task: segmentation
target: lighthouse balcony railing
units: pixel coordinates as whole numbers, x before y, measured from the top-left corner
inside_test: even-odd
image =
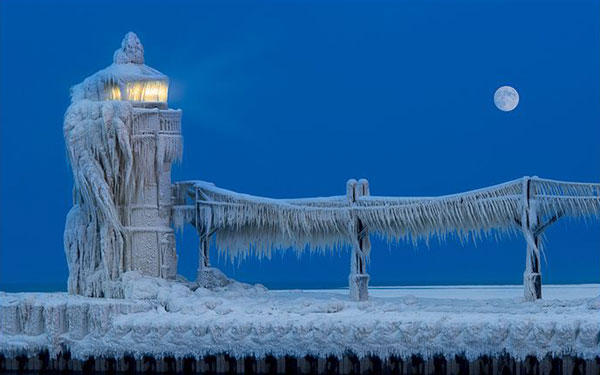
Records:
[[[133,107],[132,126],[132,130],[133,134],[148,133],[152,133],[157,131],[161,133],[172,134],[181,134],[181,110],[174,110],[170,109],[162,110],[155,108],[141,108]]]

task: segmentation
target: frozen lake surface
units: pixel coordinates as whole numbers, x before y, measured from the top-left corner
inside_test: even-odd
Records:
[[[487,286],[475,285],[463,285],[461,286],[399,286],[369,287],[369,295],[373,297],[379,297],[383,298],[409,296],[428,298],[476,299],[474,300],[505,298],[518,298],[523,296],[523,285],[491,285]],[[543,299],[556,299],[569,300],[583,298],[593,298],[600,295],[600,284],[574,284],[570,285],[543,285]],[[349,289],[339,288],[340,289],[306,290],[302,290],[305,292],[322,292],[338,294],[347,294]],[[283,290],[275,292],[287,292]]]

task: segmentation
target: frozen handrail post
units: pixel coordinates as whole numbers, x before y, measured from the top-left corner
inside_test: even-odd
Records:
[[[532,301],[542,298],[540,263],[540,246],[539,235],[535,234],[539,219],[537,212],[537,200],[531,199],[533,191],[530,177],[524,177],[523,182],[522,211],[521,222],[522,231],[527,243],[526,258],[526,266],[524,274],[524,298],[528,301]]]
[[[196,183],[193,184],[194,194],[194,219],[199,238],[199,264],[197,272],[197,284],[202,287],[208,288],[221,287],[228,285],[230,281],[219,269],[211,267],[209,254],[210,248],[210,240],[220,227],[213,222],[213,215],[211,203],[214,203],[202,190]]]
[[[521,218],[516,220],[522,231],[527,244],[526,267],[524,277],[525,300],[532,301],[541,298],[541,278],[540,255],[543,245],[541,236],[546,229],[564,216],[573,217],[599,216],[600,210],[600,184],[568,182],[543,179],[536,177],[524,177],[523,182],[521,205]]]
[[[211,228],[205,223],[205,229],[203,233],[198,232],[199,238],[199,260],[198,275],[200,278],[200,273],[205,269],[210,267],[209,255],[210,245]],[[199,203],[199,199],[200,193],[199,188],[195,185],[194,189],[196,197],[195,205],[197,221],[201,215],[199,215],[201,208]]]
[[[366,263],[371,247],[368,231],[368,229],[359,218],[353,215],[351,224],[352,228],[350,232],[355,236],[352,240],[351,265],[349,280],[349,289],[350,297],[356,301],[364,301],[368,299],[368,283],[370,278],[366,271]],[[346,194],[349,201],[354,204],[359,197],[363,196],[370,196],[368,180],[364,179],[357,181],[351,178],[346,185]]]

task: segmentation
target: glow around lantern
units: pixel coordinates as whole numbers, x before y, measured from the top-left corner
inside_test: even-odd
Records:
[[[156,80],[152,81],[139,81],[127,82],[122,90],[118,85],[110,85],[106,87],[108,100],[125,100],[137,102],[167,102],[168,96],[168,85],[167,81]]]
[[[167,102],[168,92],[168,84],[164,81],[136,81],[132,82],[127,82],[126,87],[126,97],[129,101],[152,102]]]

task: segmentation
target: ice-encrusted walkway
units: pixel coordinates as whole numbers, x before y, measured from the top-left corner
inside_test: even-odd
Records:
[[[218,292],[200,288],[194,292],[182,284],[153,281],[135,283],[127,293],[138,300],[93,299],[59,293],[0,293],[0,352],[10,356],[19,353],[35,353],[47,348],[51,354],[68,349],[72,357],[142,355],[179,357],[226,353],[239,357],[251,355],[340,355],[349,351],[361,356],[376,354],[383,358],[392,355],[407,357],[416,354],[426,357],[436,354],[450,355],[463,354],[468,358],[506,353],[516,358],[523,358],[528,355],[566,354],[588,359],[599,356],[600,308],[600,285],[562,287],[550,285],[544,289],[548,299],[535,302],[523,302],[520,289],[512,287],[451,287],[373,288],[369,302],[354,302],[338,291],[269,291],[260,286],[252,286],[236,283]]]

